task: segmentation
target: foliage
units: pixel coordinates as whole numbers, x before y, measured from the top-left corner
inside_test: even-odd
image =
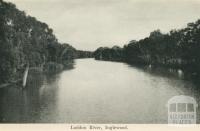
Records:
[[[118,61],[122,61],[123,57],[123,49],[117,46],[113,46],[112,48],[102,47],[98,48],[94,53],[94,55],[95,59],[104,60]]]
[[[39,67],[43,68],[46,64],[51,65],[55,65],[56,62],[59,68],[61,63],[68,63],[65,61],[70,61],[77,57],[77,52],[75,48],[68,44],[63,44],[59,43],[54,34],[52,29],[45,23],[39,21],[35,18],[28,15],[24,12],[17,9],[15,5],[11,3],[4,2],[0,0],[0,58],[0,84],[7,82],[14,78],[15,74],[22,73],[25,65],[28,64],[32,67]],[[48,64],[53,63],[55,64]]]
[[[199,71],[200,61],[200,20],[197,21],[193,23],[189,23],[186,28],[178,30],[172,30],[168,33],[167,34],[163,34],[160,30],[156,30],[150,33],[150,36],[145,38],[138,41],[132,40],[128,45],[124,45],[123,49],[123,53],[119,53],[122,51],[118,49],[118,59],[115,58],[117,57],[112,55],[113,53],[112,49],[104,47],[104,48],[101,47],[97,49],[94,53],[94,55],[96,59],[107,60],[118,60],[125,61],[129,63],[138,64],[148,64],[157,65],[168,66],[178,68],[189,68],[194,70]]]

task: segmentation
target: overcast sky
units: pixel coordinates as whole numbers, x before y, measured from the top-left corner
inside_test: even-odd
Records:
[[[114,45],[124,46],[123,45],[134,39],[138,40],[148,36],[150,32],[156,29],[161,29],[162,32],[167,32],[175,28],[181,28],[185,27],[188,22],[193,22],[200,18],[200,0],[4,0],[15,3],[20,10],[24,10],[28,14],[35,17],[39,20],[48,24],[54,31],[54,33],[60,42],[68,43],[78,49],[89,50],[94,50],[101,46],[106,46],[111,47]]]

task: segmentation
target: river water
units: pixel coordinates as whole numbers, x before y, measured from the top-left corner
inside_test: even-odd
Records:
[[[153,69],[149,67],[135,67],[124,63],[103,61],[99,61],[92,59],[76,59],[73,68],[64,71],[56,74],[44,74],[40,72],[29,72],[27,87],[24,91],[17,87],[12,87],[4,89],[0,89],[0,119],[1,123],[152,123],[167,123],[167,119],[168,117],[166,104],[171,97],[179,95],[187,95],[195,98],[200,106],[200,92],[197,84],[188,80],[184,80],[184,73],[178,71],[162,69]],[[197,122],[200,123],[200,108],[197,108]]]

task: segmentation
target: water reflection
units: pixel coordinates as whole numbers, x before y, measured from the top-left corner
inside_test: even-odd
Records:
[[[152,66],[137,67],[122,63],[100,61],[96,61],[92,59],[79,59],[74,63],[73,68],[56,74],[54,73],[43,73],[31,70],[28,79],[27,87],[24,91],[19,88],[12,87],[0,90],[0,121],[8,123],[47,123],[104,123],[167,123],[167,109],[165,106],[168,100],[172,97],[178,95],[188,95],[194,97],[200,106],[200,92],[197,84],[190,80],[185,79],[186,73],[179,70],[156,68]],[[197,112],[198,122],[199,123],[200,110],[198,106]]]
[[[190,71],[186,70],[184,71],[180,69],[169,68],[161,67],[153,67],[152,65],[150,66],[137,66],[128,64],[128,66],[132,67],[133,68],[137,68],[137,69],[150,75],[150,76],[154,76],[157,78],[159,78],[157,82],[155,83],[160,83],[162,79],[167,80],[167,84],[172,86],[171,87],[180,95],[186,95],[194,97],[198,104],[200,104],[200,77],[197,76],[191,73]],[[200,121],[200,108],[198,105],[197,110],[197,123],[199,123]],[[163,85],[160,86],[164,86],[164,83]],[[154,81],[153,79],[152,81]]]
[[[185,71],[184,73],[182,69],[179,69],[169,68],[154,66],[151,65],[147,66],[142,65],[138,66],[129,64],[127,65],[134,68],[138,68],[136,69],[143,71],[152,75],[164,77],[172,77],[176,79],[185,79]]]
[[[56,110],[57,99],[58,85],[58,81],[60,78],[59,73],[52,73],[48,72],[44,73],[36,69],[32,69],[29,71],[29,75],[27,79],[27,87],[23,90],[22,87],[18,85],[14,85],[10,87],[1,89],[0,90],[0,122],[5,123],[26,123],[45,122],[54,122],[54,116],[57,109]],[[68,69],[73,69],[73,65],[70,65]]]

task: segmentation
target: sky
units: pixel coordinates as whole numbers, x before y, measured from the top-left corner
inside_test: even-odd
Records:
[[[29,15],[36,17],[40,21],[47,23],[54,31],[54,33],[58,39],[59,42],[64,43],[69,43],[77,49],[93,51],[99,47],[105,47],[103,46],[111,47],[115,45],[122,46],[132,40],[138,40],[149,36],[149,33],[159,28],[163,33],[167,33],[172,29],[176,29],[183,28],[190,22],[194,22],[198,19],[200,19],[200,0],[4,0],[16,4],[17,8],[24,11]]]

